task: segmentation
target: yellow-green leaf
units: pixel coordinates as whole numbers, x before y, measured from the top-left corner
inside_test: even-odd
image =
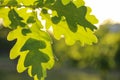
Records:
[[[9,33],[7,37],[7,40],[11,41],[17,39],[17,40],[13,48],[11,49],[10,54],[10,59],[13,59],[17,58],[20,54],[20,50],[22,46],[23,46],[28,38],[28,37],[25,36],[21,33],[22,29],[23,28],[18,27],[18,28],[10,32]]]
[[[20,3],[21,3],[25,5],[33,5],[36,0],[17,0],[19,4]]]
[[[71,0],[62,0],[63,5],[68,5],[66,4],[70,3]]]
[[[90,29],[88,27],[85,31],[84,27],[80,26],[78,28],[77,32],[73,33],[75,32],[73,32],[68,28],[66,23],[64,22],[62,22],[57,25],[53,25],[53,29],[55,38],[59,40],[61,37],[62,36],[66,37],[65,38],[65,42],[69,45],[73,45],[76,41],[80,41],[81,45],[87,44],[91,45],[92,43],[96,43],[97,42],[97,38],[96,37]]]
[[[0,18],[4,19],[3,20],[3,24],[5,27],[9,27],[10,23],[11,23],[8,17],[8,12],[11,10],[8,8],[0,8]]]
[[[84,5],[86,3],[82,0],[72,0],[74,4],[75,4],[77,8]]]

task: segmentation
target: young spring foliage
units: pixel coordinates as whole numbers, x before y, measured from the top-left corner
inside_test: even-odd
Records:
[[[76,41],[80,41],[81,45],[88,44],[96,43],[97,39],[93,32],[96,28],[95,24],[98,22],[95,16],[90,14],[91,13],[91,9],[87,6],[85,6],[85,2],[82,0],[0,0],[0,16],[4,21],[3,25],[6,27],[10,28],[11,30],[8,35],[7,38],[9,41],[16,40],[16,42],[10,52],[10,59],[15,59],[19,57],[18,63],[17,66],[17,71],[20,73],[26,70],[28,70],[28,72],[29,76],[34,78],[34,80],[43,80],[46,76],[46,70],[52,68],[54,64],[54,57],[52,51],[52,46],[51,48],[52,41],[47,30],[52,29],[51,31],[53,34],[55,38],[59,40],[63,35],[65,39],[65,42],[69,45],[73,45]],[[45,24],[43,24],[42,20],[45,20]]]

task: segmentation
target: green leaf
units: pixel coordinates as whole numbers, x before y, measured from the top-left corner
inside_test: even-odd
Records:
[[[98,22],[95,16],[91,14],[91,10],[89,7],[85,6],[85,4],[83,0],[4,0],[0,0],[0,5],[3,6],[8,6],[8,8],[0,8],[0,16],[4,21],[4,25],[11,28],[13,30],[8,34],[7,38],[9,41],[16,40],[16,42],[10,52],[10,59],[14,59],[18,58],[17,71],[20,73],[26,70],[28,70],[28,72],[29,76],[34,78],[34,80],[44,80],[47,75],[46,76],[47,69],[51,69],[53,67],[54,63],[54,58],[51,45],[52,42],[50,37],[46,30],[47,29],[48,29],[52,26],[54,36],[56,39],[60,39],[62,37],[60,36],[65,37],[65,42],[69,45],[73,45],[76,41],[80,41],[81,45],[87,44],[91,45],[93,42],[97,42],[97,39],[93,32],[96,27],[94,24]],[[41,23],[41,22],[38,17],[38,13],[40,13],[36,11],[41,9],[39,8],[43,9],[42,10],[40,14],[42,18],[46,20],[45,28]],[[51,12],[48,11],[52,10],[51,11]]]
[[[49,15],[45,16],[47,17],[43,16],[45,20],[50,21],[45,24],[49,26],[52,25],[53,29],[53,34],[55,38],[59,40],[61,37],[62,36],[66,37],[65,38],[65,42],[69,45],[73,45],[76,41],[80,41],[81,45],[87,44],[91,45],[94,41],[95,44],[97,41],[97,39],[93,32],[88,28],[86,28],[86,31],[83,26],[78,26],[78,29],[76,33],[75,31],[75,33],[70,30],[68,26],[67,28],[67,24],[64,20],[59,22],[58,24],[52,24],[52,21],[48,19],[50,18],[46,16],[48,16]],[[41,15],[43,15],[42,13]]]
[[[32,14],[34,13],[32,9],[30,8],[19,8],[21,9],[14,8],[17,13],[17,15],[18,13],[20,17],[24,18],[22,21],[26,23],[29,17],[34,15]],[[29,13],[29,11],[30,11],[30,12]]]
[[[11,26],[12,29],[16,29],[17,27],[18,26],[25,27],[26,24],[23,22],[22,23],[23,18],[19,16],[19,14],[13,9],[11,9],[8,14],[9,19],[11,22],[10,26]]]
[[[42,63],[42,74],[40,75],[42,75],[40,78],[39,72],[37,75],[33,75],[33,72],[31,71],[35,71],[31,69],[29,65],[28,72],[29,70],[29,75],[33,76],[35,80],[40,79],[41,80],[45,78],[46,76],[46,69],[51,69],[54,63],[54,60],[51,47],[51,40],[49,36],[46,32],[39,30],[39,27],[36,26],[36,24],[34,24],[33,27],[31,27],[32,34],[29,35],[31,36],[35,39],[41,40],[45,42],[46,44],[46,48],[44,44],[44,46],[40,46],[45,49],[40,49],[41,52],[38,53],[42,53],[47,54],[48,57],[49,55],[49,61],[45,63]],[[38,45],[37,43],[36,45]],[[37,65],[36,66],[37,68]]]
[[[53,67],[54,63],[54,58],[52,53],[51,44],[51,40],[49,36],[46,32],[40,30],[40,26],[39,28],[35,22],[30,29],[31,33],[30,33],[25,36],[23,35],[22,30],[25,30],[21,28],[23,27],[18,27],[14,30],[10,32],[7,39],[11,41],[12,40],[17,39],[16,43],[12,49],[11,48],[10,54],[10,58],[13,59],[18,58],[16,57],[20,56],[18,61],[17,68],[18,72],[20,72],[20,73],[26,70],[27,68],[28,70],[28,72],[30,76],[34,78],[34,80],[44,80],[44,79],[46,76],[46,71],[47,69],[51,69]]]
[[[56,16],[52,17],[51,19],[54,24],[58,24],[60,22],[61,18]]]
[[[30,16],[27,21],[28,25],[30,23],[34,23],[35,21],[34,16]]]
[[[7,6],[15,6],[19,3],[15,0],[9,0],[7,4]]]
[[[78,8],[73,4],[75,3],[70,2],[70,3],[64,6],[61,1],[62,0],[57,0],[55,4],[52,6],[52,10],[55,10],[57,13],[59,18],[60,17],[65,17],[65,19],[69,27],[69,28],[72,32],[76,32],[78,28],[77,25],[83,26],[85,28],[90,28],[92,30],[96,29],[96,26],[95,26],[90,22],[86,19],[87,9],[87,7],[86,6],[82,6]],[[71,11],[72,9],[72,13]]]
[[[60,0],[59,1],[55,3],[51,9],[53,9],[52,12],[52,14],[46,13],[48,14],[41,13],[42,19],[46,20],[46,28],[49,29],[51,25],[52,26],[53,32],[54,37],[59,40],[62,37],[60,36],[64,36],[65,40],[65,42],[69,45],[73,45],[76,41],[80,41],[81,45],[87,44],[91,45],[92,43],[96,43],[97,41],[97,39],[93,32],[94,29],[96,29],[96,26],[94,26],[98,21],[94,15],[90,15],[91,11],[92,10],[88,7],[84,6],[84,2],[81,0],[78,0],[83,2],[83,3],[77,5],[76,3],[76,6],[74,1],[73,0],[74,4],[71,2],[68,4],[64,6],[65,5],[61,4]],[[72,9],[72,13],[71,11]],[[80,7],[77,7],[78,6]]]
[[[68,28],[66,23],[64,22],[60,22],[59,24],[55,25],[53,25],[54,37],[59,40],[63,34],[64,38],[65,36],[65,41],[68,45],[72,45],[77,41],[78,41],[82,44],[81,45],[87,44],[91,45],[94,41],[95,44],[97,42],[97,38],[96,37],[93,33],[89,28],[86,28],[86,31],[83,26],[78,26],[78,28],[77,32],[73,33],[75,32],[73,32]]]
[[[33,38],[29,38],[24,45],[21,50],[22,51],[28,50],[32,51],[40,49],[44,49],[46,46],[45,42],[34,39]],[[32,46],[31,47],[31,45],[32,45]]]
[[[27,55],[24,63],[25,67],[32,66],[32,71],[31,71],[33,76],[37,75],[38,79],[42,79],[40,78],[44,76],[42,75],[44,75],[42,71],[43,67],[42,68],[42,63],[45,63],[49,61],[49,56],[46,54],[40,51],[39,50],[39,49],[43,49],[47,47],[46,46],[45,42],[30,38],[29,38],[21,49],[21,51],[24,51],[29,50],[28,54]]]
[[[28,33],[31,33],[31,30],[29,29],[23,29],[22,32],[22,33],[25,37]]]
[[[27,24],[27,27],[29,27],[29,23],[31,25],[35,23],[35,24],[41,28],[43,28],[43,26],[39,20],[38,16],[37,15],[37,11],[33,10],[30,8],[22,8],[18,10],[16,10],[21,17],[25,19],[23,20],[22,21]]]

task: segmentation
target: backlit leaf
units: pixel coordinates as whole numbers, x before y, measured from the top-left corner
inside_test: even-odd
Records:
[[[33,5],[36,0],[17,0],[19,4],[20,3],[21,3],[25,5]]]
[[[63,34],[64,38],[65,36],[65,42],[69,45],[73,45],[76,41],[80,41],[81,45],[87,44],[91,45],[94,41],[96,44],[97,40],[97,39],[91,30],[88,28],[85,30],[84,27],[80,26],[78,28],[77,32],[75,33],[68,29],[67,24],[65,22],[61,22],[57,25],[53,25],[53,29],[55,38],[59,40]]]
[[[25,30],[19,27],[16,29],[10,32],[8,36],[8,40],[12,40],[17,39],[16,43],[12,49],[11,48],[10,57],[12,59],[18,58],[16,57],[20,56],[18,62],[17,69],[19,73],[20,71],[20,73],[26,70],[27,68],[28,70],[28,72],[31,77],[36,78],[35,80],[39,79],[40,80],[45,78],[46,76],[46,71],[47,69],[51,69],[54,63],[54,60],[51,47],[51,40],[47,33],[38,29],[39,27],[34,23],[32,27],[30,28],[31,32],[25,36],[23,35],[22,30]],[[37,79],[36,77],[37,75]]]
[[[66,43],[70,45],[73,45],[76,41],[80,41],[81,45],[87,44],[91,44],[90,45],[95,42],[96,44],[97,40],[97,39],[92,31],[97,28],[96,27],[96,26],[92,24],[96,24],[98,21],[94,15],[90,15],[91,9],[88,7],[84,6],[84,2],[81,0],[79,0],[83,3],[79,4],[76,4],[76,3],[74,0],[72,4],[70,1],[70,3],[64,6],[62,4],[60,1],[60,0],[54,4],[52,10],[53,8],[52,14],[46,13],[48,14],[41,13],[42,18],[46,20],[46,28],[49,29],[51,25],[53,29],[54,38],[55,37],[56,39],[60,39],[62,35],[63,37],[64,35]],[[76,5],[77,7],[74,6]],[[78,0],[77,0],[76,0],[77,2]],[[72,9],[72,13],[71,11]]]
[[[0,0],[0,6],[4,1],[5,0]]]
[[[5,27],[9,27],[10,23],[10,21],[8,17],[8,12],[11,10],[8,8],[0,8],[0,18],[4,19],[3,20],[3,24]]]
[[[68,5],[66,4],[70,3],[71,0],[62,0],[63,5]]]
[[[82,0],[73,0],[72,2],[73,2],[78,9],[80,6],[84,6],[85,4],[86,3]]]
[[[17,70],[20,73],[26,71],[24,70],[28,70],[28,72],[29,76],[33,78],[35,80],[44,80],[47,75],[47,69],[51,69],[53,67],[54,63],[54,58],[51,45],[52,41],[47,30],[50,29],[55,38],[59,40],[61,37],[65,38],[65,42],[69,45],[73,45],[76,41],[80,41],[81,45],[88,44],[90,45],[97,42],[97,39],[93,32],[96,28],[97,29],[95,25],[98,21],[95,16],[91,14],[91,10],[89,7],[85,6],[85,2],[82,0],[0,0],[0,18],[4,19],[3,25],[10,28],[11,30],[6,38],[10,41],[15,40],[16,42],[10,52],[10,59],[18,59]],[[45,20],[45,26],[43,23],[41,19]]]
[[[44,76],[42,75],[44,75],[42,71],[43,67],[42,68],[42,63],[45,63],[49,61],[49,56],[48,55],[43,53],[44,52],[39,51],[39,49],[43,49],[47,47],[46,46],[45,42],[30,38],[29,38],[21,49],[21,51],[24,51],[29,50],[28,54],[27,55],[24,63],[25,67],[33,66],[32,67],[32,72],[31,70],[32,76],[33,76],[37,75],[38,79],[42,79],[40,78]]]
[[[8,14],[9,19],[11,22],[10,26],[11,26],[12,29],[16,29],[17,27],[18,26],[25,27],[26,24],[23,22],[22,23],[23,18],[19,16],[19,14],[13,9],[11,9]]]

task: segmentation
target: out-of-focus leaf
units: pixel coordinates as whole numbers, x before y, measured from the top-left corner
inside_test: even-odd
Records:
[[[0,0],[0,6],[4,1],[5,0]]]
[[[10,0],[0,0],[0,5],[3,6],[1,5],[6,5],[9,1]]]

